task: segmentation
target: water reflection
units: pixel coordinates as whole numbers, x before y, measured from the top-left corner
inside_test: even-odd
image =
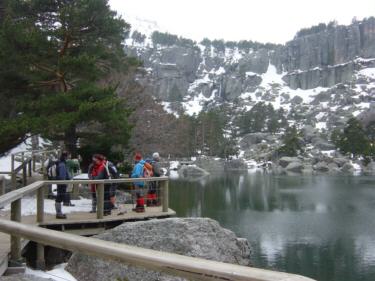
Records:
[[[297,177],[279,176],[260,173],[228,173],[220,175],[212,175],[203,182],[190,182],[178,180],[171,183],[171,204],[180,216],[200,216],[215,218],[224,226],[234,231],[240,236],[248,238],[253,247],[252,262],[256,266],[303,274],[322,281],[352,281],[356,280],[375,281],[375,188],[371,177],[327,176],[301,176]]]

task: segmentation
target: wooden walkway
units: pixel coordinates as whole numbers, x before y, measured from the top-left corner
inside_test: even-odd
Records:
[[[90,236],[98,234],[108,229],[119,225],[125,222],[167,218],[168,217],[172,217],[176,215],[175,211],[169,208],[168,212],[163,212],[161,207],[146,207],[146,212],[142,213],[137,213],[132,210],[132,205],[125,205],[121,211],[126,210],[126,213],[120,214],[120,210],[113,210],[111,215],[106,216],[102,219],[97,219],[95,213],[81,212],[74,212],[67,214],[67,219],[56,219],[55,215],[45,213],[44,222],[40,224],[36,224],[36,215],[23,216],[21,220],[23,224],[38,225],[42,227],[85,236]],[[10,235],[2,233],[0,233],[0,277],[5,272],[8,266],[8,260],[10,252]],[[10,219],[10,211],[4,212],[0,211],[1,219]],[[24,240],[21,246],[25,247],[28,242]]]

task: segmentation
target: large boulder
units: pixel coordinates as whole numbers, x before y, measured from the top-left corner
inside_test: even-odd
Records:
[[[193,165],[188,165],[190,166],[182,166],[178,171],[179,175],[186,178],[193,177],[200,177],[205,176],[210,174],[205,170],[197,166]]]
[[[249,256],[250,252],[249,242],[245,239],[239,239],[232,231],[222,228],[215,220],[204,218],[173,218],[169,219],[125,223],[113,229],[96,236],[95,237],[103,240],[151,249],[194,257],[198,257],[223,262],[238,264],[246,266],[250,264]],[[186,280],[180,278],[145,269],[127,265],[112,261],[105,260],[76,253],[71,258],[66,269],[69,272],[79,281],[115,281],[119,280],[140,281],[146,280],[151,281],[156,280],[169,281]]]
[[[300,162],[300,159],[296,157],[288,157],[286,156],[279,159],[279,165],[284,168],[286,168],[290,163],[295,162]]]
[[[288,164],[285,169],[288,171],[293,172],[302,172],[302,171],[304,167],[302,163],[300,162],[292,162]]]
[[[320,162],[315,165],[314,166],[314,170],[321,172],[327,172],[329,171],[329,167],[328,167],[327,163],[323,162]]]
[[[225,169],[228,170],[245,170],[249,167],[247,167],[247,163],[242,159],[233,159],[225,162]]]

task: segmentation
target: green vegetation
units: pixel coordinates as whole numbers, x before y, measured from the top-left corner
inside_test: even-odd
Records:
[[[29,134],[39,134],[53,141],[63,141],[67,149],[75,154],[79,146],[83,150],[92,149],[108,153],[114,144],[125,145],[129,137],[130,126],[127,122],[129,111],[124,109],[124,100],[120,99],[116,93],[116,88],[119,82],[108,79],[113,72],[126,74],[139,65],[139,61],[125,56],[122,43],[128,33],[129,25],[117,16],[116,12],[111,11],[107,0],[47,1],[32,0],[28,1],[17,0],[5,1],[4,17],[0,21],[0,97],[3,102],[0,115],[0,155],[21,141]]]
[[[283,109],[275,110],[271,104],[266,105],[264,102],[259,102],[250,110],[242,113],[237,119],[237,124],[239,128],[240,135],[249,134],[247,133],[265,132],[276,133],[280,131],[281,129],[285,129],[288,125],[287,121],[284,115],[285,114]]]
[[[154,45],[172,46],[175,45],[189,47],[194,47],[195,43],[193,40],[184,38],[183,37],[179,37],[176,35],[155,31],[152,34],[151,38]]]
[[[279,148],[277,152],[279,157],[284,156],[291,156],[289,157],[297,156],[303,149],[303,147],[301,143],[301,134],[297,129],[295,126],[292,126],[287,129],[283,138],[283,145]]]
[[[238,42],[234,41],[215,40],[211,40],[207,38],[205,38],[199,43],[206,47],[213,46],[216,50],[220,51],[224,51],[225,47],[234,49],[233,48],[237,47],[238,49],[243,51],[248,52],[251,50],[255,51],[261,49],[273,50],[280,46],[279,45],[270,43],[262,43],[249,40],[242,40]]]
[[[299,38],[305,36],[322,32],[323,31],[330,30],[336,27],[338,23],[336,22],[338,21],[332,21],[327,24],[323,23],[313,26],[309,28],[304,28],[300,30],[296,33],[295,38]]]
[[[135,31],[131,34],[133,35],[131,36],[133,40],[139,43],[143,43],[145,41],[146,37],[147,36],[137,31]]]
[[[352,154],[354,157],[359,156],[370,157],[374,156],[374,134],[374,122],[372,122],[364,129],[362,125],[358,119],[354,118],[348,119],[348,121],[343,131],[336,130],[332,133],[331,138],[335,144],[343,153],[348,154]]]

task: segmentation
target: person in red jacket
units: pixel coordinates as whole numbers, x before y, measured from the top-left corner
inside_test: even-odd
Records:
[[[95,154],[92,159],[92,164],[90,165],[88,175],[89,175],[89,179],[97,180],[108,179],[109,177],[106,170],[105,165],[105,158],[104,156],[99,154]],[[106,186],[105,184],[104,197],[104,215],[110,215],[111,213],[110,191],[107,184]],[[92,198],[92,208],[91,213],[95,213],[96,211],[97,202],[96,191],[97,185],[92,183],[91,188]]]

